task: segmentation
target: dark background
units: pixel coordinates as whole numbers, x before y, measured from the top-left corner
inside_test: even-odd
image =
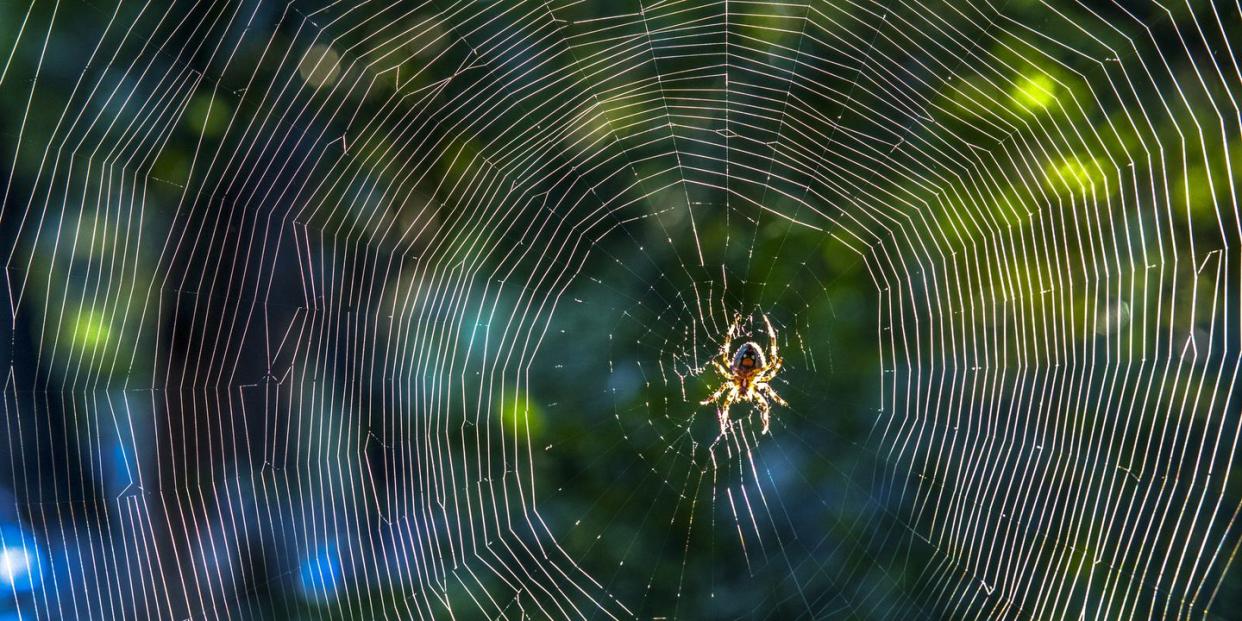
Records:
[[[0,580],[2,618],[984,618],[1235,618],[1242,594],[1232,562],[1242,491],[1230,470],[1240,421],[1232,387],[1238,359],[1235,190],[1239,145],[1236,6],[1051,2],[762,4],[741,2],[113,3],[0,1],[0,120],[7,357],[0,464]],[[767,345],[762,316],[770,316],[786,367],[772,385],[784,398],[765,437],[750,404],[734,405],[735,432],[720,438],[713,408],[697,404],[721,382],[708,366],[736,314],[747,338]]]

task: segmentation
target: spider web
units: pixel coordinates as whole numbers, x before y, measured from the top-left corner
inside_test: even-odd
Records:
[[[1229,618],[1242,596],[1232,563],[1239,545],[1237,305],[1233,261],[1242,232],[1234,177],[1241,137],[1238,4],[826,1],[166,2],[25,0],[0,4],[0,158],[8,361],[0,474],[0,614],[13,619],[558,618]],[[735,316],[743,317],[733,348],[750,339],[767,348],[766,314],[785,363],[772,385],[790,406],[773,406],[771,433],[762,434],[754,404],[733,404],[728,434],[704,400],[723,380],[710,367]]]

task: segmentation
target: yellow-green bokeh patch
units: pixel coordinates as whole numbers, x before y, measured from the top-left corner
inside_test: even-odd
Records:
[[[532,439],[540,436],[544,425],[544,412],[527,393],[514,389],[510,389],[503,392],[498,406],[504,431],[515,438]]]
[[[220,135],[227,127],[232,111],[230,106],[220,98],[210,93],[201,93],[194,96],[186,110],[185,119],[187,126],[192,132],[207,137],[215,137]]]

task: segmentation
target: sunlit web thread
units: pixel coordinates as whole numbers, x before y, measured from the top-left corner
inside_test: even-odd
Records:
[[[324,4],[19,7],[0,79],[18,108],[5,117],[7,272],[14,344],[5,396],[13,515],[5,517],[44,559],[35,597],[14,599],[21,613],[46,618],[244,616],[278,590],[309,614],[433,618],[470,609],[492,617],[787,615],[1058,617],[1215,617],[1237,539],[1230,474],[1238,428],[1231,240],[1238,231],[1232,165],[1238,137],[1232,7],[1163,10],[942,3],[728,3],[645,2],[635,10],[583,3]],[[733,312],[772,311],[808,356],[827,354],[827,322],[869,327],[871,398],[843,402],[831,376],[793,367],[781,391],[797,396],[762,443],[746,425],[728,440],[728,463],[707,467],[694,443],[696,365],[713,351]],[[606,438],[588,464],[624,479],[551,486],[547,467],[574,452],[569,438]],[[865,283],[863,319],[824,316],[824,299],[849,308],[841,282]],[[868,434],[856,450],[847,427],[862,413]],[[51,60],[82,33],[82,57]],[[677,541],[670,559],[644,547],[647,541]],[[598,333],[617,336],[601,361]]]

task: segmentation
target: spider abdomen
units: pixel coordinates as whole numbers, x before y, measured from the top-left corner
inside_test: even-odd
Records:
[[[749,375],[754,373],[765,366],[766,362],[762,349],[755,342],[746,342],[738,348],[732,360],[730,372],[740,376]]]

